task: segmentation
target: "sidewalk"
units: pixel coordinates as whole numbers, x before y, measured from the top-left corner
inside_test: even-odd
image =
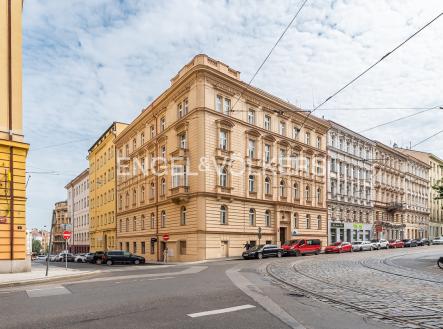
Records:
[[[68,278],[78,278],[102,272],[100,270],[96,270],[92,271],[88,270],[67,269],[50,265],[49,268],[48,277],[45,276],[46,270],[46,266],[42,264],[32,263],[32,270],[29,272],[0,274],[0,288],[39,283],[51,282]]]

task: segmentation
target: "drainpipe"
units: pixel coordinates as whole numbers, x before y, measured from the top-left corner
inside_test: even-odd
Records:
[[[156,194],[155,198],[156,210],[156,226],[157,248],[157,260],[159,263],[160,259],[160,247],[159,228],[159,215],[158,210],[159,212],[158,204],[159,200],[158,189],[158,182],[159,184],[158,177],[158,136],[157,138],[158,132],[158,125],[157,118],[158,120],[157,114],[154,114],[155,124],[155,139],[156,137],[155,146],[155,156],[157,161],[156,162],[156,179],[155,188]]]

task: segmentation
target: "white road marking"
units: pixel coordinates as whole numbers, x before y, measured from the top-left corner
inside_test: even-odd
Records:
[[[161,277],[157,278],[147,279],[149,281],[159,280],[172,279],[176,277]],[[141,279],[140,281],[142,281]]]
[[[56,286],[52,287],[40,288],[26,290],[26,292],[29,298],[41,297],[52,296],[70,294],[72,293],[69,290],[64,287],[60,286]]]
[[[206,316],[210,315],[226,313],[231,312],[238,311],[246,309],[254,308],[257,306],[247,304],[245,305],[237,306],[228,308],[220,309],[209,311],[201,312],[197,313],[187,314],[188,316],[193,318],[198,317]]]

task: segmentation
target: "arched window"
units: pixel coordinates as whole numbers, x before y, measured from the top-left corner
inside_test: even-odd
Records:
[[[227,218],[227,207],[225,205],[221,205],[220,210],[220,223],[222,224],[226,224],[228,223]]]
[[[306,185],[305,190],[305,199],[306,201],[310,201],[311,199],[311,193],[310,186],[308,185]]]
[[[119,198],[119,208],[122,209],[123,205],[123,197],[120,193]]]
[[[295,213],[293,215],[293,227],[295,228],[299,228],[299,224],[298,215],[299,214]]]
[[[248,180],[249,192],[255,192],[255,179],[254,175],[249,175],[249,176]]]
[[[299,187],[297,182],[293,184],[293,193],[294,199],[299,199]]]
[[[249,211],[249,223],[251,226],[255,226],[255,209],[251,208]]]
[[[285,181],[283,180],[281,180],[279,186],[279,192],[281,197],[284,197],[285,195]]]
[[[155,217],[154,213],[151,213],[150,220],[150,228],[153,229],[155,228]]]
[[[123,229],[123,228],[122,224],[123,226],[123,222],[121,218],[119,221],[119,229],[121,233]]]
[[[137,220],[135,216],[133,219],[133,231],[136,231],[137,229]]]
[[[317,203],[321,203],[322,202],[321,193],[321,188],[319,188],[321,187],[317,188],[316,193],[316,197]]]
[[[163,197],[166,193],[166,182],[165,178],[162,178],[161,181],[161,194]]]
[[[144,185],[141,186],[140,201],[143,202],[145,201],[145,189]]]
[[[271,181],[269,177],[266,177],[265,180],[264,184],[265,190],[265,194],[270,195],[271,193]]]
[[[146,226],[145,228],[145,217],[143,214],[141,217],[141,230],[145,230]]]
[[[187,217],[186,218],[187,214],[187,210],[185,206],[183,206],[181,207],[180,216],[180,221],[181,225],[186,225]]]
[[[163,210],[161,213],[161,227],[164,228],[166,227],[166,212]]]
[[[130,203],[129,198],[129,192],[127,192],[126,195],[125,206],[128,207]]]
[[[129,232],[129,218],[127,218],[126,221],[126,232]]]
[[[137,201],[137,192],[135,188],[133,191],[133,205],[136,205]]]
[[[223,167],[220,172],[220,178],[219,176],[220,186],[223,187],[227,187],[228,185],[228,175],[226,167]]]
[[[320,230],[322,229],[322,220],[321,215],[318,215],[317,220],[317,229]]]
[[[270,227],[271,225],[271,214],[270,210],[266,210],[265,212],[265,216],[264,218],[265,222],[265,226]]]
[[[311,227],[311,218],[309,214],[307,215],[306,216],[306,229],[310,229]]]
[[[153,198],[155,197],[155,183],[153,182],[152,181],[150,185],[151,189],[151,193],[150,197]]]

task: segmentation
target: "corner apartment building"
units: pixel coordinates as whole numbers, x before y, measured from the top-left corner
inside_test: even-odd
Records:
[[[373,153],[375,142],[333,121],[328,121],[331,127],[328,133],[328,192],[327,196],[328,212],[328,239],[331,244],[337,241],[358,241],[369,240],[374,236],[373,225],[372,177],[372,163]]]
[[[117,176],[117,234],[118,248],[144,255],[149,260],[161,260],[166,247],[171,261],[188,261],[240,255],[246,242],[254,244],[267,242],[281,244],[293,238],[319,238],[324,246],[327,242],[326,195],[326,137],[328,123],[311,115],[307,120],[300,109],[240,80],[240,73],[226,65],[205,55],[196,55],[171,81],[171,86],[140,114],[115,140],[118,159]],[[161,238],[166,234],[170,235],[168,242]]]
[[[26,174],[26,161],[29,145],[24,142],[22,112],[22,5],[23,1],[1,0],[0,5],[0,273],[21,272],[30,271],[31,265],[30,255],[26,252],[26,192],[25,188]]]
[[[53,224],[53,228],[52,232],[53,236],[52,244],[52,248],[51,252],[55,254],[59,253],[66,250],[66,242],[63,238],[63,234],[64,230],[63,226],[66,225],[71,226],[70,217],[69,219],[68,212],[67,201],[62,201],[55,203],[55,209],[54,207],[55,215],[55,221]]]
[[[428,194],[427,199],[428,197],[429,223],[429,236],[431,239],[443,235],[443,200],[436,200],[437,192],[431,187],[442,182],[443,176],[443,160],[439,158],[431,153],[418,151],[407,149],[400,149],[404,153],[410,155],[429,165],[429,174],[428,178],[429,184],[427,188]]]
[[[69,241],[70,245],[69,250],[73,253],[85,253],[89,251],[89,169],[86,169],[79,175],[69,182],[65,187],[67,191],[67,203],[69,220],[72,224],[72,235]]]
[[[116,224],[115,220],[116,208],[116,197],[115,199],[116,183],[115,175],[116,161],[114,143],[115,138],[120,134],[127,125],[119,122],[113,122],[110,126],[91,147],[88,152],[89,170],[89,243],[91,252],[100,251],[104,251],[116,248]]]

